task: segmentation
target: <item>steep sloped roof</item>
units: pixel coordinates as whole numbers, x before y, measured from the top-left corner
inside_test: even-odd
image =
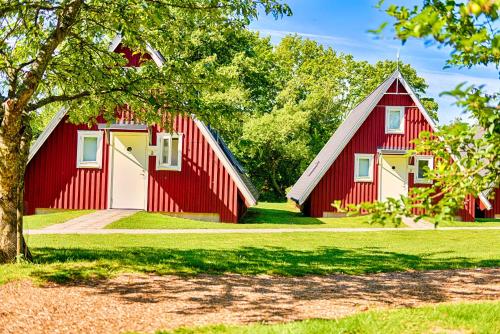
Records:
[[[252,206],[257,203],[258,193],[257,191],[241,166],[227,146],[219,136],[215,136],[205,124],[194,116],[192,116],[193,119],[226,169],[233,179],[248,205]],[[63,107],[56,114],[41,134],[30,148],[28,159],[28,164],[41,148],[48,138],[68,112],[68,109]],[[162,55],[148,44],[147,48],[158,67],[162,66],[164,59]],[[113,40],[109,48],[110,51],[114,51],[121,42],[122,37],[118,35]]]
[[[370,114],[376,105],[395,80],[399,80],[403,85],[433,129],[436,129],[435,123],[430,116],[421,103],[413,90],[398,70],[397,70],[381,84],[377,88],[352,110],[348,114],[346,118],[332,136],[298,180],[287,195],[288,198],[293,200],[299,204],[303,204],[321,179],[332,165],[345,147]]]

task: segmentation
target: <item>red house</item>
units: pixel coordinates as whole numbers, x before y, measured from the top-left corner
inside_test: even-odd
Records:
[[[57,114],[31,148],[25,176],[25,212],[30,215],[41,209],[102,209],[115,208],[138,209],[156,212],[168,212],[179,216],[206,220],[236,223],[249,207],[256,204],[257,192],[228,148],[214,130],[193,116],[177,116],[173,122],[173,131],[166,132],[156,125],[150,126],[136,122],[126,108],[121,109],[114,124],[98,123],[93,126],[69,124],[65,109]],[[119,38],[115,40],[110,50],[125,54],[131,66],[138,66],[140,61],[137,56],[122,46]],[[150,58],[161,66],[162,58],[156,51],[148,49]]]
[[[435,132],[436,126],[414,92],[399,71],[396,71],[348,114],[346,118],[298,180],[286,197],[296,202],[305,214],[315,217],[325,217],[337,215],[331,204],[338,199],[343,205],[382,200],[390,197],[397,198],[401,195],[406,195],[412,187],[424,186],[430,182],[425,179],[425,167],[432,168],[434,161],[432,155],[420,155],[409,158],[404,155],[415,146],[410,142],[419,136],[421,131]],[[477,217],[493,217],[500,214],[500,201],[498,197],[491,203],[483,193],[476,199],[469,197],[458,215],[465,221],[473,221]]]

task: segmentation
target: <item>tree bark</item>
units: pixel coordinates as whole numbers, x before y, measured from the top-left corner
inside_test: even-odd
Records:
[[[277,180],[277,164],[273,162],[271,165],[270,178],[271,176],[271,183],[273,188],[276,192],[278,195],[283,196],[284,194],[284,192],[280,186]]]
[[[13,100],[7,100],[3,105],[3,116],[2,125],[0,128],[0,262],[14,262],[18,254],[25,254],[29,259],[29,252],[22,236],[22,219],[24,184],[24,174],[29,151],[30,132],[27,120],[23,119],[23,111],[15,108],[15,104]]]

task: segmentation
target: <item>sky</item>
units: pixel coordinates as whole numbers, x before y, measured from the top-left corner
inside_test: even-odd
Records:
[[[459,109],[453,105],[453,99],[445,96],[439,97],[441,92],[453,89],[458,83],[465,82],[472,84],[484,84],[486,92],[500,92],[499,70],[493,67],[478,66],[470,69],[464,68],[443,69],[446,61],[449,57],[450,50],[441,48],[434,45],[426,46],[422,40],[410,40],[403,46],[400,40],[395,40],[393,32],[389,24],[382,36],[376,37],[366,31],[370,29],[376,29],[385,21],[391,22],[391,18],[380,9],[374,8],[379,0],[286,0],[294,15],[275,20],[272,16],[261,15],[258,20],[249,25],[251,30],[259,31],[262,36],[270,36],[273,43],[277,44],[281,38],[289,34],[297,34],[316,41],[337,51],[351,54],[358,60],[365,60],[371,63],[386,59],[396,60],[398,49],[401,61],[412,65],[428,84],[427,95],[434,98],[439,103],[439,124],[446,124],[459,117],[465,118]],[[386,0],[386,3],[409,6],[422,4],[423,0],[418,1]]]

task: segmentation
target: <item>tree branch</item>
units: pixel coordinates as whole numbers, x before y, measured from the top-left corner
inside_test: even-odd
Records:
[[[25,79],[19,87],[22,87],[21,91],[17,94],[18,98],[15,104],[17,109],[24,109],[35,92],[56,49],[65,38],[78,17],[83,0],[74,0],[60,13],[56,28],[53,31],[42,46],[30,71],[26,75]]]
[[[87,91],[83,91],[79,93],[72,95],[57,95],[49,96],[27,106],[25,109],[28,112],[36,110],[48,104],[56,102],[65,102],[72,101],[93,95],[104,95],[109,94],[114,92],[125,91],[127,90],[128,85],[126,86],[113,88],[96,92]]]

